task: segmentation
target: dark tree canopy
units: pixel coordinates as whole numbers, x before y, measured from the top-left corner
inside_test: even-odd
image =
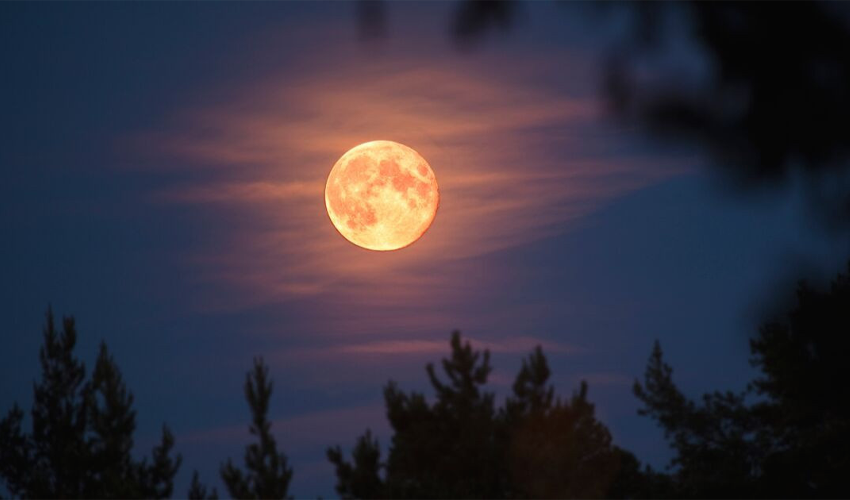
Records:
[[[272,389],[272,383],[268,375],[268,368],[261,358],[255,358],[253,370],[247,373],[244,389],[246,398],[252,414],[252,422],[249,429],[258,441],[247,446],[244,457],[245,471],[234,466],[229,458],[221,468],[220,474],[232,498],[254,498],[271,499],[286,498],[292,474],[286,455],[278,452],[275,439],[271,432],[271,423],[267,417]]]
[[[218,495],[216,489],[209,490],[205,485],[200,482],[199,475],[196,469],[193,473],[191,484],[186,497],[191,500],[218,500]]]
[[[384,390],[388,420],[395,431],[387,463],[388,488],[391,496],[418,497],[495,497],[500,477],[496,458],[498,444],[491,438],[494,431],[494,395],[482,389],[491,370],[488,352],[474,352],[468,342],[463,345],[457,331],[451,338],[452,356],[441,361],[448,382],[440,381],[431,363],[427,367],[427,374],[436,393],[436,403],[429,405],[422,394],[414,393],[406,394],[392,381]]]
[[[627,36],[609,53],[603,88],[616,114],[673,143],[692,142],[704,147],[712,155],[713,163],[737,187],[751,188],[777,184],[799,175],[819,221],[846,231],[850,217],[850,130],[845,123],[850,111],[850,9],[846,3],[821,1],[789,2],[684,1],[680,2],[600,2],[596,13],[617,15]],[[464,47],[493,31],[505,31],[519,21],[520,0],[461,0],[451,27],[456,41]],[[669,64],[686,46],[691,47],[690,60],[705,56],[709,65],[699,82],[689,76],[689,68]],[[582,12],[578,9],[564,9],[564,17]]]
[[[55,328],[52,311],[48,310],[44,332],[44,343],[39,354],[42,371],[42,379],[34,384],[34,400],[31,413],[33,430],[28,434],[22,430],[24,412],[16,405],[0,422],[0,475],[8,491],[15,496],[46,498],[163,498],[171,496],[174,478],[181,461],[180,455],[172,456],[174,439],[167,427],[163,427],[161,443],[153,449],[151,463],[145,459],[138,461],[132,457],[135,411],[132,407],[133,397],[124,384],[119,368],[103,342],[90,380],[86,382],[84,365],[75,356],[76,330],[73,318],[63,318],[62,332]]]
[[[635,381],[634,392],[643,405],[639,412],[659,422],[675,452],[668,475],[643,468],[634,455],[614,445],[608,428],[596,419],[585,382],[567,399],[556,395],[548,362],[539,346],[525,359],[503,406],[485,388],[491,369],[488,351],[478,352],[455,331],[450,339],[451,357],[442,360],[442,375],[430,364],[425,368],[435,395],[431,402],[422,393],[403,391],[392,381],[384,389],[388,420],[394,430],[385,462],[377,440],[368,429],[357,441],[350,461],[338,446],[326,451],[336,470],[338,493],[345,498],[450,498],[846,497],[850,455],[850,389],[842,382],[850,347],[850,263],[847,274],[840,274],[825,291],[800,283],[796,304],[787,315],[765,323],[750,343],[753,364],[761,373],[741,392],[712,392],[695,401],[684,395],[674,382],[672,368],[664,360],[659,343],[654,347],[642,382]],[[74,354],[76,331],[73,318],[64,318],[59,331],[49,310],[40,354],[41,379],[35,383],[30,432],[23,431],[24,413],[17,405],[0,421],[0,476],[7,491],[20,497],[163,498],[170,496],[181,458],[172,454],[174,438],[166,426],[149,459],[132,458],[135,413],[132,396],[112,355],[102,343],[90,378]],[[268,415],[272,386],[267,367],[259,357],[245,380],[245,395],[252,413],[250,431],[258,441],[246,446],[244,471],[227,460],[220,471],[229,493],[234,498],[286,498],[292,473],[285,454],[278,452]],[[218,493],[203,486],[194,472],[188,498],[216,498]]]
[[[700,404],[685,397],[672,381],[672,368],[663,361],[661,349],[657,343],[650,358],[643,384],[635,382],[634,393],[644,403],[641,413],[655,418],[664,429],[676,452],[672,477],[675,497],[846,497],[849,491],[846,480],[850,465],[850,389],[843,383],[850,346],[850,275],[840,274],[827,292],[816,290],[802,282],[798,288],[797,304],[786,318],[765,323],[751,343],[752,363],[761,370],[761,375],[742,393],[707,393]]]
[[[451,339],[451,357],[441,362],[446,381],[438,377],[433,365],[427,365],[427,373],[436,396],[430,405],[423,394],[402,392],[393,381],[384,390],[388,418],[394,432],[387,462],[381,463],[379,446],[369,432],[358,440],[351,463],[345,460],[339,447],[328,449],[328,457],[337,470],[337,490],[344,498],[500,498],[523,497],[546,498],[585,498],[632,494],[646,481],[634,456],[612,445],[610,433],[595,417],[593,405],[588,402],[586,383],[568,400],[557,399],[548,381],[550,373],[546,359],[539,348],[525,361],[514,385],[514,393],[501,408],[495,408],[494,395],[484,388],[491,370],[488,351],[477,352],[455,332]]]
[[[327,449],[328,460],[335,466],[337,478],[337,491],[343,499],[366,498],[379,498],[383,496],[385,486],[381,476],[380,448],[377,439],[373,438],[371,431],[367,430],[365,434],[359,437],[352,453],[353,463],[347,463],[339,446]]]
[[[517,12],[515,2],[499,0],[481,0],[477,1],[462,1],[456,10],[455,17],[452,27],[452,32],[456,40],[463,44],[468,44],[476,38],[481,37],[494,28],[505,32],[511,27],[513,18]]]
[[[645,125],[649,130],[675,140],[691,140],[708,147],[717,165],[744,187],[777,184],[799,173],[820,219],[846,231],[850,210],[850,134],[845,118],[850,112],[850,11],[845,4],[813,1],[772,4],[756,2],[695,2],[683,5],[642,3],[638,30],[644,43],[631,39],[611,60],[608,89],[617,110]],[[679,73],[661,75],[650,84],[637,77],[645,61],[680,45],[683,41],[665,36],[664,15],[675,10],[683,11],[682,19],[689,19],[692,38],[713,67],[704,81],[689,84]]]

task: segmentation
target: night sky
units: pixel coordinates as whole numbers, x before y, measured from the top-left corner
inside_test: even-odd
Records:
[[[809,222],[803,202],[791,187],[742,198],[711,175],[701,150],[661,143],[610,115],[600,88],[602,57],[620,25],[574,8],[538,3],[524,5],[519,27],[460,48],[449,32],[454,3],[388,4],[385,36],[363,36],[353,3],[150,3],[0,4],[0,316],[0,411],[31,403],[45,310],[75,316],[80,336],[77,353],[91,368],[99,341],[106,340],[135,396],[138,426],[135,452],[147,454],[167,421],[184,458],[174,493],[184,495],[193,469],[223,492],[217,468],[228,456],[241,461],[249,417],[241,385],[255,355],[266,358],[275,382],[271,413],[278,442],[295,469],[290,492],[296,496],[333,496],[334,476],[324,450],[335,443],[347,448],[370,426],[386,451],[388,433],[381,388],[391,378],[405,389],[428,390],[424,365],[449,354],[448,336],[454,328],[493,354],[492,389],[504,396],[524,356],[540,343],[550,360],[558,393],[568,395],[585,379],[599,416],[619,444],[657,467],[669,458],[661,431],[637,414],[630,384],[641,374],[654,339],[659,339],[683,389],[689,394],[715,389],[741,389],[752,376],[746,338],[757,326],[772,290],[796,277],[784,271],[806,267],[825,274],[842,267],[846,245]],[[416,149],[432,166],[440,184],[442,206],[424,238],[398,252],[376,253],[356,248],[337,234],[325,213],[323,188],[334,161],[356,144],[377,139],[396,140]]]

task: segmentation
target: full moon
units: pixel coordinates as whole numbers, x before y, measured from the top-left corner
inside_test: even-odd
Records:
[[[430,166],[422,156],[410,147],[392,141],[380,140],[361,144],[347,151],[336,163],[329,174],[325,191],[325,202],[331,222],[342,236],[356,245],[370,250],[385,251],[401,249],[418,240],[430,226],[435,217],[439,202],[439,190],[435,175]]]

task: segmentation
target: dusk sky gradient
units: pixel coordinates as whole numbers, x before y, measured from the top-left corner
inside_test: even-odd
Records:
[[[226,457],[241,461],[250,418],[241,387],[254,355],[265,357],[275,382],[271,410],[274,434],[294,467],[292,495],[335,497],[333,471],[324,450],[337,443],[347,450],[368,426],[377,432],[383,451],[389,443],[381,390],[390,378],[406,389],[428,390],[424,366],[449,354],[449,333],[456,329],[493,354],[492,389],[504,397],[524,357],[539,343],[549,358],[558,394],[569,395],[584,378],[599,416],[619,444],[657,467],[669,457],[660,429],[637,414],[631,384],[642,372],[654,340],[659,339],[682,387],[689,395],[717,388],[741,389],[751,377],[747,345],[774,289],[801,266],[827,276],[842,267],[847,244],[808,221],[803,201],[792,189],[745,197],[730,193],[705,169],[708,159],[699,149],[670,148],[610,115],[600,89],[602,57],[616,35],[619,25],[576,7],[525,3],[518,28],[460,49],[448,32],[455,3],[389,3],[386,37],[366,40],[359,34],[354,4],[342,3],[0,3],[0,315],[4,319],[0,348],[0,412],[16,402],[29,409],[46,307],[77,317],[80,356],[91,369],[100,339],[106,340],[135,396],[138,428],[135,452],[148,454],[164,421],[173,429],[183,461],[174,493],[185,495],[193,469],[223,493],[217,470]],[[355,248],[335,231],[324,208],[323,187],[333,163],[353,145],[376,139],[394,140],[416,149],[434,168],[442,201],[435,222],[421,240],[399,252],[377,253]]]

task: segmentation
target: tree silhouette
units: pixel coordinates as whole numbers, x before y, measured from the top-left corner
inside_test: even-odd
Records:
[[[845,361],[850,354],[850,275],[839,274],[827,292],[819,291],[802,282],[798,288],[796,305],[784,320],[765,323],[751,343],[752,362],[762,373],[743,393],[717,392],[705,395],[700,405],[685,397],[672,381],[672,368],[664,362],[660,346],[656,343],[648,364],[643,384],[635,382],[634,393],[643,403],[641,414],[652,416],[663,427],[675,450],[673,482],[677,496],[699,496],[842,497],[848,494],[846,479],[850,461],[850,389],[840,381],[846,372]]]
[[[148,466],[144,458],[138,468],[140,476],[140,490],[143,497],[148,498],[167,498],[171,496],[173,489],[173,478],[176,474],[182,461],[181,457],[172,458],[170,453],[175,441],[173,435],[167,427],[163,424],[161,442],[152,451],[152,463]]]
[[[506,400],[506,410],[510,419],[517,419],[529,414],[542,412],[551,408],[554,400],[554,387],[547,383],[551,374],[548,363],[541,349],[538,345],[528,359],[522,361],[521,369],[515,380],[513,387],[514,396]]]
[[[719,168],[724,169],[738,185],[745,187],[779,184],[802,174],[808,196],[821,220],[846,231],[850,205],[850,134],[844,122],[850,108],[850,10],[840,4],[812,1],[770,6],[756,2],[693,2],[682,7],[658,3],[642,6],[638,32],[655,34],[645,44],[632,40],[611,60],[608,89],[617,110],[653,132],[670,139],[692,141],[707,147]],[[691,22],[692,40],[711,61],[713,70],[697,85],[687,85],[678,74],[656,79],[659,83],[638,83],[642,63],[682,43],[664,36],[665,30],[659,26],[664,14],[683,7]]]
[[[511,496],[535,498],[597,498],[606,496],[619,471],[622,452],[613,446],[610,434],[606,427],[594,417],[594,407],[587,399],[587,383],[582,381],[580,388],[570,399],[564,401],[554,398],[554,387],[548,385],[549,367],[541,349],[537,347],[523,364],[514,384],[514,396],[506,402],[510,442],[509,453],[509,469],[512,482]]]
[[[819,221],[846,232],[850,218],[850,131],[845,123],[850,110],[850,11],[842,2],[813,1],[780,3],[684,1],[680,2],[601,2],[600,12],[616,17],[625,36],[608,54],[603,88],[616,115],[674,143],[691,142],[701,146],[716,160],[711,164],[738,188],[761,188],[800,178]],[[462,0],[457,7],[451,29],[458,46],[467,47],[494,31],[506,32],[522,20],[520,12],[523,2],[516,0]],[[683,50],[693,61],[705,55],[707,70],[697,81],[689,77],[689,67],[660,64],[682,56]],[[564,9],[565,15],[581,11]]]
[[[133,396],[125,387],[119,368],[108,351],[105,343],[101,343],[99,354],[86,395],[88,399],[90,436],[89,441],[91,487],[85,496],[100,497],[142,497],[165,498],[171,495],[173,484],[172,480],[180,465],[181,457],[174,459],[169,455],[175,440],[169,429],[163,425],[161,443],[152,450],[153,462],[148,466],[146,458],[137,463],[131,456],[135,426],[135,412],[132,408]]]
[[[756,426],[744,403],[744,394],[724,393],[717,392],[704,395],[702,405],[698,405],[685,397],[672,381],[672,368],[663,361],[660,345],[656,342],[646,370],[644,386],[636,381],[633,392],[645,404],[638,414],[653,416],[664,429],[666,437],[671,440],[677,454],[672,463],[678,467],[675,496],[692,497],[698,496],[717,497],[741,496],[748,497],[754,494],[751,475],[756,459],[755,443],[751,438]]]
[[[138,461],[131,456],[135,426],[135,412],[132,408],[133,397],[124,384],[119,368],[102,342],[91,380],[85,383],[85,367],[73,354],[76,343],[76,329],[73,317],[63,318],[63,328],[60,333],[55,327],[52,311],[47,309],[44,342],[39,354],[42,371],[41,381],[34,384],[34,400],[32,410],[32,431],[28,434],[22,431],[23,412],[16,404],[0,423],[0,476],[11,495],[27,497],[162,498],[170,495],[181,458],[170,454],[175,441],[167,427],[163,427],[162,442],[154,449],[151,465],[145,459]]]
[[[462,344],[459,332],[454,332],[451,339],[452,357],[442,360],[442,367],[448,379],[447,383],[440,382],[431,363],[425,368],[436,395],[436,402],[430,407],[421,393],[405,394],[391,381],[384,391],[388,420],[395,431],[387,465],[387,485],[390,496],[447,498],[492,497],[498,496],[500,481],[497,444],[492,438],[494,431],[494,394],[482,390],[491,370],[488,351],[482,353],[473,351],[469,343]]]
[[[380,470],[382,466],[380,462],[380,450],[377,440],[372,437],[371,431],[367,430],[363,436],[359,437],[352,453],[353,463],[349,463],[343,458],[343,454],[339,446],[327,449],[328,460],[335,466],[337,479],[336,490],[343,499],[364,498],[382,498],[385,494],[385,484],[380,475]]]
[[[770,443],[771,447],[763,465],[763,475],[770,483],[782,485],[782,491],[801,496],[847,496],[850,491],[845,480],[850,469],[850,386],[840,382],[846,375],[846,361],[850,354],[850,262],[847,274],[839,274],[827,291],[819,291],[802,282],[797,289],[797,304],[784,321],[771,321],[764,325],[756,338],[751,341],[752,361],[764,374],[752,383],[753,390],[766,399],[755,407],[756,416],[764,427],[762,439]]]
[[[337,493],[346,498],[425,498],[602,497],[608,495],[633,495],[646,485],[646,475],[633,455],[612,445],[610,433],[595,417],[593,405],[587,401],[587,385],[582,383],[580,389],[568,400],[557,399],[549,380],[550,373],[546,359],[539,347],[525,360],[513,386],[513,393],[502,408],[495,408],[493,394],[484,390],[490,370],[489,353],[474,351],[468,341],[464,344],[458,331],[451,336],[451,357],[441,362],[447,381],[439,379],[432,364],[427,365],[426,371],[436,396],[433,404],[429,404],[423,394],[402,392],[393,381],[384,390],[388,418],[394,432],[387,462],[381,464],[378,444],[368,432],[357,440],[352,462],[344,461],[340,447],[328,449],[328,457],[337,469]]]
[[[456,40],[464,45],[469,44],[478,38],[483,36],[493,29],[498,29],[506,32],[511,26],[517,10],[515,2],[500,0],[487,0],[473,1],[465,0],[458,5],[451,30]]]
[[[276,442],[270,431],[271,425],[267,417],[273,382],[268,378],[268,368],[260,357],[254,359],[254,369],[247,373],[244,388],[246,399],[252,412],[252,423],[249,429],[251,434],[257,437],[258,442],[247,445],[244,458],[246,471],[244,472],[233,465],[230,459],[221,467],[220,474],[232,498],[251,498],[274,499],[287,497],[288,486],[292,476],[292,470],[288,465],[287,457],[282,453],[277,452]]]
[[[218,500],[218,495],[216,489],[214,488],[210,491],[200,482],[197,470],[194,470],[191,483],[186,497],[191,500]]]

